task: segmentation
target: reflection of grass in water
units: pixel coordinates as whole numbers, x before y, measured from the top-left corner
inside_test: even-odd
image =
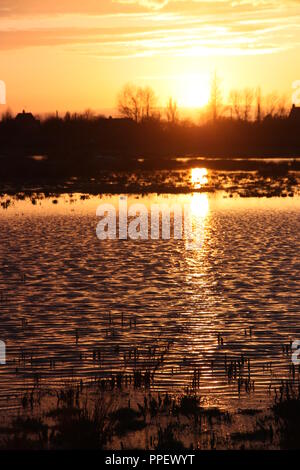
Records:
[[[110,414],[109,417],[114,425],[114,429],[115,433],[119,436],[125,435],[129,432],[136,431],[143,429],[146,425],[145,419],[140,420],[142,414],[136,411],[131,408],[121,408],[116,411]]]
[[[84,449],[103,448],[107,442],[112,431],[112,423],[107,418],[109,404],[98,398],[91,411],[87,406],[73,407],[66,403],[58,406],[56,409],[52,409],[44,415],[37,418],[19,418],[12,422],[10,429],[5,431],[6,436],[2,442],[2,448],[13,449],[48,449],[52,448],[59,449]]]
[[[108,389],[104,390],[98,387],[88,391],[74,386],[62,392],[57,392],[57,404],[44,411],[37,391],[31,405],[31,412],[27,409],[24,416],[20,416],[8,425],[0,428],[0,449],[120,449],[144,448],[160,450],[206,449],[296,448],[300,446],[300,434],[298,427],[300,412],[300,396],[296,392],[291,395],[291,389],[274,402],[273,407],[267,413],[253,409],[245,410],[231,414],[214,407],[208,408],[204,406],[205,401],[199,397],[191,394],[177,397],[145,394],[141,393],[136,395],[135,403],[131,403],[129,390],[125,392],[122,399],[120,390],[115,393]]]

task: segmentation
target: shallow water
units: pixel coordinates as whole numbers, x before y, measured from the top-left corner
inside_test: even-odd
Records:
[[[193,192],[201,192],[212,193],[223,190],[230,197],[240,196],[245,197],[288,197],[299,196],[300,176],[300,171],[291,171],[281,174],[278,168],[266,171],[224,171],[212,170],[198,166],[179,170],[155,170],[121,171],[116,172],[108,171],[101,171],[93,177],[73,177],[58,179],[49,178],[41,182],[35,180],[0,182],[1,206],[5,208],[12,202],[11,195],[17,195],[20,200],[26,195],[30,195],[37,201],[38,196],[42,194],[48,196],[66,193],[86,193],[95,195],[102,194],[166,194],[189,194]]]
[[[0,399],[2,407],[14,409],[19,402],[18,396],[35,384],[54,388],[72,376],[88,381],[93,377],[105,377],[118,372],[131,373],[135,369],[148,370],[157,366],[152,387],[164,391],[181,391],[193,387],[209,401],[225,407],[250,406],[262,407],[272,397],[283,379],[299,380],[298,368],[293,376],[291,369],[291,350],[283,351],[283,346],[300,338],[299,292],[300,288],[299,261],[300,198],[224,198],[223,193],[203,194],[130,196],[128,204],[143,202],[148,208],[154,203],[190,205],[193,216],[204,232],[204,241],[200,250],[188,250],[184,240],[99,240],[96,236],[96,208],[103,201],[118,205],[118,196],[82,197],[78,194],[45,199],[32,203],[30,199],[16,200],[0,213],[1,266],[0,339],[6,342],[7,363],[0,366]],[[233,359],[240,359],[240,377],[250,379],[251,391],[228,374],[228,366]],[[200,380],[193,383],[195,369],[200,371]]]

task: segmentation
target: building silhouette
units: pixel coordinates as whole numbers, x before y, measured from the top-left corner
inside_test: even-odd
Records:
[[[289,119],[293,120],[295,123],[296,121],[300,123],[300,107],[299,107],[294,104],[293,104],[289,115]]]

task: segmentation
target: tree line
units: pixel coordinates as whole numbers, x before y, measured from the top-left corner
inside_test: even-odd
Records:
[[[22,113],[16,117],[9,113],[4,114],[0,121],[0,177],[10,174],[30,175],[37,171],[46,175],[93,174],[102,169],[161,168],[171,168],[179,165],[174,156],[197,156],[231,158],[300,156],[300,120],[289,118],[289,109],[282,97],[271,95],[263,97],[259,89],[255,90],[245,89],[232,91],[225,105],[219,79],[215,73],[212,82],[210,99],[201,122],[196,123],[189,120],[180,118],[180,111],[175,100],[170,98],[163,110],[158,107],[156,95],[150,87],[139,87],[132,85],[125,85],[118,95],[118,105],[119,117],[115,118],[98,115],[90,110],[80,113],[55,114],[40,118],[29,113]],[[43,162],[36,163],[31,156],[45,156]]]
[[[284,118],[288,116],[290,112],[290,106],[289,101],[286,95],[281,95],[276,92],[272,92],[263,96],[260,87],[254,88],[246,87],[242,89],[235,89],[231,90],[225,103],[218,75],[215,73],[211,79],[210,98],[208,104],[199,111],[199,120],[203,123],[211,120],[214,121],[227,118],[246,121],[260,121],[266,118]],[[180,119],[180,111],[178,106],[176,100],[170,97],[164,109],[159,108],[157,96],[152,88],[148,86],[144,87],[128,84],[127,83],[118,95],[118,110],[121,116],[129,118],[137,122],[147,119],[166,120],[171,123],[177,123]]]

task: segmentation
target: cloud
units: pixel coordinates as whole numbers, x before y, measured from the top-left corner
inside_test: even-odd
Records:
[[[169,2],[169,0],[112,0],[116,3],[123,4],[137,4],[150,9],[157,10],[164,8]]]
[[[17,15],[24,16],[46,14],[44,15],[59,14],[70,14],[74,13],[83,14],[110,14],[142,12],[147,10],[175,12],[193,12],[196,14],[204,10],[208,10],[217,12],[219,8],[228,10],[238,8],[250,9],[263,7],[288,9],[291,6],[299,4],[298,0],[192,0],[84,0],[0,0],[0,16]]]
[[[1,0],[0,50],[33,47],[60,47],[73,53],[90,55],[109,59],[133,57],[166,56],[187,56],[198,57],[210,55],[242,55],[267,54],[298,47],[300,40],[300,7],[298,2],[291,2],[289,8],[283,8],[280,0],[249,0],[232,3],[226,0],[208,0],[204,1],[192,0],[107,0],[103,1],[85,0],[63,0],[57,2],[26,0],[27,9],[25,13],[24,8],[25,1]],[[80,11],[84,7],[86,12]]]

